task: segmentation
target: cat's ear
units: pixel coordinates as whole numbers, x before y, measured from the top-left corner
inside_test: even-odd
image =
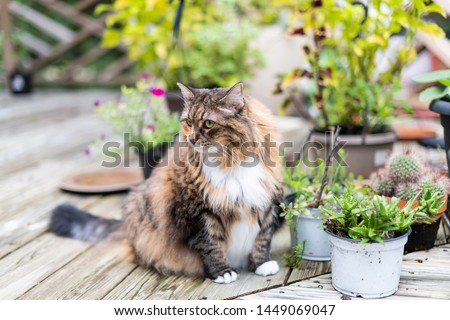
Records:
[[[244,101],[243,84],[241,81],[230,88],[224,96],[219,101],[219,102],[224,101],[232,102],[232,103],[240,105],[244,105]]]
[[[187,100],[194,98],[194,92],[193,88],[190,87],[178,82],[177,85],[180,89],[182,93],[184,99]]]

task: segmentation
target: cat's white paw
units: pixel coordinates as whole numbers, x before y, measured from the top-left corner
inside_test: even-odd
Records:
[[[267,276],[276,274],[279,270],[279,267],[277,261],[273,260],[266,262],[261,265],[256,269],[255,273],[258,275],[263,276]]]
[[[223,284],[228,284],[237,280],[237,273],[233,271],[229,272],[226,272],[224,275],[220,276],[212,280],[216,283]]]

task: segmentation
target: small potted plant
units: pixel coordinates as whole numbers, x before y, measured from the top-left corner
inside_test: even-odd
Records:
[[[121,86],[121,98],[117,101],[111,101],[103,103],[95,101],[95,111],[100,118],[108,123],[114,133],[124,138],[124,148],[134,147],[139,156],[139,163],[143,170],[145,179],[149,177],[153,169],[159,162],[163,156],[165,151],[174,140],[174,136],[178,133],[180,128],[179,123],[178,114],[174,113],[170,113],[166,106],[164,97],[165,93],[164,89],[148,82],[147,79],[141,79],[133,87]]]
[[[404,207],[398,206],[400,199],[394,198],[390,201],[383,197],[376,195],[369,197],[359,193],[345,191],[341,197],[335,199],[337,210],[330,209],[323,207],[322,210],[327,219],[325,224],[331,246],[332,285],[336,290],[350,296],[368,298],[381,298],[395,293],[398,289],[404,246],[411,231],[410,227],[414,222],[417,216],[422,216],[418,208],[413,208],[415,199],[411,199]]]
[[[291,254],[284,255],[290,267],[296,268],[303,258],[314,261],[326,261],[330,260],[330,245],[326,234],[323,229],[323,216],[319,208],[326,200],[335,195],[340,195],[345,188],[354,188],[354,181],[352,176],[347,176],[346,168],[338,164],[333,166],[331,162],[332,155],[338,149],[338,142],[339,128],[336,128],[333,147],[329,152],[326,161],[319,159],[316,165],[308,166],[300,161],[294,166],[285,168],[284,173],[284,180],[289,193],[285,198],[285,203],[281,204],[281,215],[287,221],[291,231],[291,243],[292,247]],[[305,145],[302,150],[307,146]]]
[[[288,168],[284,170],[284,180],[288,189],[291,193],[285,197],[285,203],[281,204],[282,211],[281,215],[287,221],[291,231],[291,240],[292,250],[291,255],[285,256],[295,261],[291,256],[297,255],[301,252],[303,258],[307,260],[318,261],[330,261],[330,246],[327,235],[323,229],[323,216],[319,208],[322,203],[334,195],[338,195],[354,181],[346,177],[345,168],[341,167],[336,168],[335,172],[323,188],[322,195],[319,200],[319,193],[321,189],[322,181],[322,176],[325,166],[323,161],[319,160],[322,163],[317,167],[309,168],[305,168],[299,165],[293,168]],[[289,267],[297,267],[294,264]]]
[[[413,36],[420,31],[442,36],[443,32],[437,25],[423,20],[422,15],[434,12],[445,14],[438,5],[428,6],[428,0],[410,1],[391,1],[387,0],[362,2],[349,0],[337,2],[333,0],[299,1],[290,20],[290,35],[302,38],[301,51],[304,63],[300,66],[281,76],[275,92],[287,92],[287,97],[281,108],[294,105],[301,114],[310,121],[315,130],[312,139],[324,144],[328,143],[325,133],[330,126],[342,126],[341,140],[346,142],[344,149],[348,157],[349,172],[366,177],[387,158],[396,140],[396,135],[389,122],[399,104],[395,95],[400,89],[400,79],[402,68],[415,57]],[[294,99],[292,95],[299,91],[308,91],[309,101]],[[395,42],[395,37],[402,37],[399,41],[398,51],[392,51],[391,40]],[[379,57],[387,57],[382,62]],[[389,17],[389,24],[385,21]]]
[[[428,164],[410,150],[406,149],[401,152],[392,154],[384,166],[371,176],[372,184],[376,193],[381,196],[398,198],[400,206],[405,205],[407,201],[416,198],[415,206],[419,206],[420,211],[426,214],[426,218],[418,219],[412,226],[412,232],[405,247],[405,252],[410,252],[429,249],[433,247],[436,239],[442,214],[446,210],[447,206],[448,190],[450,190],[450,182],[449,178],[441,174],[440,170]]]

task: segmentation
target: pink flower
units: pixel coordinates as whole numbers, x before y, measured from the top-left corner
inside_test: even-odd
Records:
[[[143,78],[141,79],[147,80],[151,78],[153,76],[149,73],[145,72],[141,72],[140,74],[140,78]]]
[[[147,129],[153,132],[155,132],[155,126],[152,124],[148,124],[146,127]]]
[[[95,100],[94,103],[94,107],[98,107],[101,106],[101,102],[99,100]]]
[[[83,151],[86,156],[90,156],[91,155],[91,151],[89,147],[88,147],[83,150],[85,151]]]
[[[166,92],[165,91],[164,89],[159,87],[155,87],[151,86],[149,89],[154,96],[159,97],[164,96]]]

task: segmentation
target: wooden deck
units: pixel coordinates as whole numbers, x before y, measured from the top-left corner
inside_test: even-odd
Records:
[[[134,265],[118,246],[92,245],[73,240],[58,238],[48,232],[48,218],[53,208],[58,204],[69,202],[96,214],[111,217],[120,217],[120,207],[126,193],[103,195],[82,195],[60,191],[57,186],[61,178],[71,173],[99,168],[101,160],[83,155],[83,149],[102,133],[108,133],[92,111],[93,100],[112,99],[117,94],[107,91],[43,92],[27,97],[13,97],[0,93],[0,299],[232,299],[323,298],[338,299],[342,296],[332,289],[330,282],[330,264],[326,263],[305,261],[300,270],[292,270],[284,266],[277,275],[265,278],[248,273],[241,273],[237,282],[229,285],[219,285],[207,280],[178,277],[166,277]],[[448,230],[441,228],[437,248],[424,252],[405,255],[400,291],[392,298],[412,297],[450,299],[450,250]],[[276,258],[282,263],[281,254],[289,248],[289,233],[285,227],[274,239],[273,251]]]

